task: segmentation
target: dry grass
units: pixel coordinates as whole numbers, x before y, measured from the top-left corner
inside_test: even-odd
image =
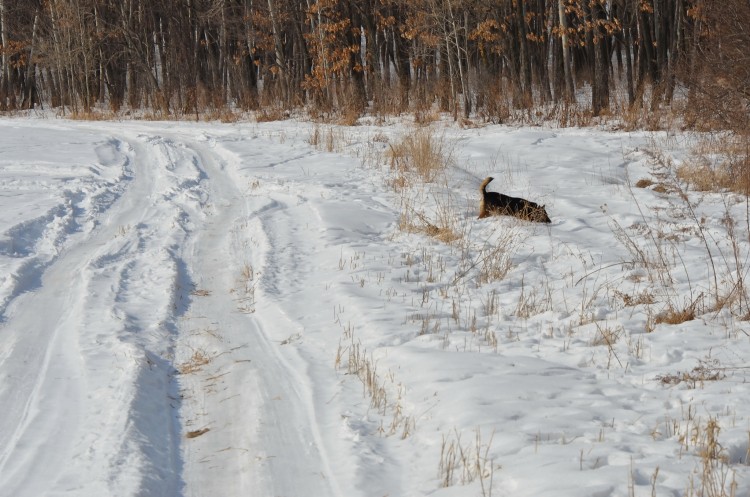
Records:
[[[253,267],[249,263],[245,263],[241,268],[239,277],[236,280],[236,286],[229,292],[234,295],[234,299],[237,305],[238,311],[248,314],[254,313],[256,302],[255,292],[257,281],[255,281],[255,273]]]
[[[513,236],[504,236],[496,241],[494,245],[486,244],[478,255],[478,282],[482,284],[501,280],[505,278],[512,268],[512,256],[515,252],[514,245],[518,240]]]
[[[655,182],[649,179],[643,178],[634,183],[637,188],[648,188],[653,185],[655,184]]]
[[[747,195],[750,194],[750,135],[733,135],[724,133],[722,134],[709,134],[703,135],[685,162],[677,168],[678,178],[687,183],[690,188],[700,191],[733,191]]]
[[[458,484],[464,485],[479,479],[483,496],[491,496],[495,466],[494,460],[490,458],[489,454],[494,436],[494,431],[486,443],[482,441],[481,429],[476,429],[474,443],[464,443],[460,433],[456,429],[448,436],[443,435],[438,471],[442,487],[448,487]]]
[[[342,152],[349,142],[349,138],[342,127],[333,125],[315,125],[308,138],[308,143],[318,150],[329,152]]]
[[[208,428],[202,428],[204,429],[195,430],[187,432],[185,436],[189,439],[197,438],[197,437],[201,436],[210,431],[210,429]]]
[[[717,370],[715,371],[711,371],[697,367],[689,372],[681,372],[657,376],[657,380],[664,385],[675,385],[683,383],[689,384],[689,388],[694,389],[708,381],[717,381],[723,379],[725,376],[723,372]]]
[[[624,336],[625,332],[624,328],[620,324],[612,326],[598,322],[595,323],[597,330],[591,344],[593,346],[607,346],[611,348],[616,343]]]
[[[658,183],[650,179],[642,178],[635,183],[634,187],[644,189],[648,188],[658,193],[667,193],[673,190],[663,183]]]
[[[185,362],[178,366],[177,370],[181,374],[191,374],[200,371],[203,367],[211,362],[211,356],[202,350],[195,350],[190,358]]]
[[[446,243],[451,243],[461,238],[455,218],[451,216],[441,215],[438,212],[437,218],[433,223],[426,215],[410,204],[412,203],[402,198],[402,208],[399,218],[399,229],[404,232],[411,233],[421,233]]]
[[[738,484],[736,480],[736,472],[732,469],[726,452],[719,440],[721,429],[717,418],[710,417],[704,425],[699,421],[694,424],[689,436],[685,437],[685,446],[691,444],[695,446],[697,455],[700,460],[700,468],[696,473],[700,479],[697,483],[691,475],[686,497],[737,497]]]
[[[340,343],[337,351],[334,365],[336,369],[344,369],[347,374],[356,376],[362,383],[364,397],[370,399],[370,407],[378,412],[383,417],[390,415],[390,422],[381,421],[380,435],[388,436],[397,434],[403,439],[408,438],[413,432],[415,428],[415,421],[413,417],[404,413],[403,402],[403,385],[395,383],[394,375],[390,371],[384,375],[378,372],[377,362],[354,337],[354,326],[350,324],[344,327],[344,343]]]
[[[614,292],[615,297],[622,301],[622,305],[626,307],[632,307],[640,305],[649,305],[654,304],[656,300],[652,292],[648,290],[644,290],[639,293],[630,294],[622,292],[616,289]]]
[[[664,324],[675,325],[694,320],[696,316],[695,303],[694,303],[682,308],[674,308],[671,302],[670,302],[666,310],[656,315],[655,320],[655,324]]]
[[[279,121],[289,118],[289,114],[286,110],[280,107],[263,107],[255,113],[255,118],[257,123]]]
[[[679,420],[666,416],[663,426],[655,427],[652,432],[653,439],[673,439],[680,442],[679,455],[681,459],[684,454],[691,454],[695,456],[698,465],[688,480],[685,497],[738,497],[737,488],[736,473],[732,466],[742,461],[736,460],[732,461],[729,454],[720,441],[721,427],[719,416],[710,416],[704,421],[697,414],[698,410],[689,403],[682,410],[682,415]],[[691,380],[683,380],[683,374],[669,375],[664,383],[669,385]],[[705,381],[722,379],[713,377],[705,380],[696,380],[693,385]],[[694,375],[702,377],[705,373],[699,372]],[[693,373],[687,376],[694,377]]]
[[[458,241],[464,236],[462,224],[462,215],[453,191],[447,184],[445,173],[453,161],[453,149],[443,136],[438,136],[429,128],[418,128],[408,133],[395,144],[390,144],[386,156],[393,174],[390,180],[391,187],[401,195],[401,213],[399,217],[399,227],[401,231],[409,233],[420,233],[449,244]]]
[[[201,117],[203,121],[218,121],[224,123],[236,123],[242,118],[242,114],[233,110],[227,106],[220,106],[222,107],[213,108],[203,113]]]
[[[442,177],[447,168],[453,163],[453,150],[448,144],[444,137],[438,137],[429,127],[416,129],[403,137],[401,141],[395,144],[390,144],[388,156],[392,170],[407,177],[407,180],[415,175],[423,182],[434,182]]]
[[[699,360],[699,364],[689,372],[679,372],[671,374],[660,375],[655,378],[663,385],[675,385],[683,383],[687,384],[689,388],[695,389],[703,386],[705,382],[714,381],[719,381],[726,378],[725,369],[716,358],[708,358]]]
[[[485,76],[477,93],[476,113],[479,118],[486,122],[496,124],[500,124],[508,121],[511,116],[512,101],[509,97],[511,94],[507,79],[501,79]]]
[[[357,105],[352,103],[348,103],[344,105],[338,114],[337,124],[344,126],[355,126],[360,118],[362,113],[362,109]]]
[[[114,120],[118,117],[113,111],[109,110],[98,110],[92,109],[87,111],[83,110],[73,111],[68,116],[71,120],[90,121],[109,121]]]

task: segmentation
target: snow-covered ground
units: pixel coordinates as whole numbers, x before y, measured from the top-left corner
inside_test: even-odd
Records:
[[[304,122],[250,123],[74,122],[49,118],[0,119],[0,493],[1,497],[80,496],[502,496],[556,497],[750,495],[750,326],[744,284],[750,264],[747,204],[744,197],[676,191],[669,163],[679,164],[690,150],[688,137],[597,130],[488,126],[468,130],[437,122],[429,134],[454,161],[433,182],[423,183],[391,156],[405,137],[420,134],[404,122],[343,128]],[[488,174],[495,178],[489,189],[546,203],[550,226],[499,217],[477,220],[478,185]],[[643,178],[657,182],[646,189],[634,187]]]

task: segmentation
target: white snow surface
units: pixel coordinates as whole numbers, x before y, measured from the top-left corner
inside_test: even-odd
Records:
[[[423,184],[400,171],[388,152],[415,128],[404,121],[348,127],[292,121],[270,123],[82,122],[51,118],[0,118],[0,497],[80,496],[275,496],[284,497],[511,496],[515,497],[698,496],[721,484],[727,495],[749,496],[750,382],[748,304],[740,292],[750,264],[747,204],[743,196],[634,187],[640,178],[672,182],[666,163],[679,164],[690,151],[691,137],[678,134],[499,126],[463,129],[447,121],[432,124],[432,136],[452,152],[453,162],[437,181]],[[544,203],[553,223],[537,224],[501,216],[477,220],[480,181],[491,174],[490,189]],[[695,319],[675,324],[663,322],[669,311],[695,310]],[[458,239],[444,242],[422,228],[448,225]]]

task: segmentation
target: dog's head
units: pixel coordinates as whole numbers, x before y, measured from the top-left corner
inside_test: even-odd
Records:
[[[538,220],[545,223],[551,223],[551,220],[548,215],[545,208],[545,205],[541,205],[538,213]]]

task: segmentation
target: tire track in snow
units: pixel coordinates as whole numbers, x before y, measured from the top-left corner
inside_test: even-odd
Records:
[[[75,245],[43,263],[31,264],[32,269],[23,272],[23,280],[37,282],[25,284],[26,293],[14,295],[14,310],[4,324],[2,331],[10,345],[0,367],[0,404],[4,407],[0,413],[0,489],[8,495],[42,495],[55,485],[55,480],[70,457],[82,414],[84,367],[77,338],[81,325],[77,320],[85,305],[87,279],[84,272],[87,252],[110,236],[105,229],[78,240]],[[56,450],[50,450],[35,443],[35,440],[55,440]],[[45,467],[46,478],[37,477],[39,467]]]
[[[382,243],[385,228],[394,218],[393,212],[381,204],[367,171],[351,167],[351,159],[333,154],[295,153],[294,147],[273,149],[281,158],[270,159],[267,152],[273,144],[257,147],[267,153],[255,154],[245,147],[238,167],[253,186],[252,197],[272,199],[273,209],[249,209],[256,214],[248,229],[250,237],[258,241],[251,263],[260,269],[255,318],[272,347],[265,355],[273,354],[286,369],[285,381],[280,383],[269,373],[266,398],[271,398],[261,433],[262,446],[266,452],[261,462],[270,475],[279,475],[270,495],[402,495],[400,469],[382,439],[361,426],[362,406],[368,403],[362,396],[359,380],[340,376],[335,367],[335,344],[342,336],[330,313],[333,306],[354,301],[349,285],[328,287],[326,274],[334,281],[350,278],[340,270],[342,251],[354,248],[365,250],[373,243]],[[304,426],[290,441],[291,433],[286,427]],[[321,160],[339,162],[333,166],[320,167]],[[290,467],[299,467],[292,479],[287,475]],[[336,483],[326,490],[323,480]],[[373,467],[371,460],[388,461]],[[284,160],[286,155],[293,157],[291,161]],[[269,171],[269,162],[276,165]],[[225,150],[222,156],[231,157]]]
[[[343,496],[338,473],[333,469],[316,417],[312,381],[279,344],[279,332],[292,334],[299,325],[288,318],[276,302],[279,295],[293,290],[290,274],[301,270],[301,258],[287,257],[292,245],[290,240],[274,245],[275,228],[289,222],[289,206],[298,202],[295,196],[269,192],[250,192],[231,175],[238,164],[228,164],[207,146],[196,142],[189,146],[195,146],[211,185],[210,203],[215,211],[185,249],[191,254],[191,273],[201,296],[193,299],[180,333],[184,340],[178,348],[177,362],[189,365],[199,351],[210,359],[206,365],[181,375],[179,380],[184,401],[182,419],[187,431],[201,434],[184,442],[186,495],[296,495]],[[253,285],[254,312],[241,312],[248,285]],[[273,254],[284,254],[280,262]]]
[[[0,257],[4,259],[0,276],[0,321],[4,320],[7,309],[18,296],[36,289],[41,285],[40,275],[59,256],[61,251],[77,233],[92,230],[92,216],[107,210],[120,195],[130,176],[129,164],[122,149],[123,143],[113,138],[94,145],[98,164],[86,166],[51,163],[39,166],[37,157],[30,157],[27,164],[23,162],[12,166],[10,175],[0,181],[0,189],[17,188],[21,193],[13,192],[14,196],[34,198],[31,211],[41,201],[27,191],[59,189],[61,181],[64,188],[52,195],[53,200],[46,211],[36,217],[25,219],[24,209],[13,208],[9,218],[17,216],[22,220],[0,235]],[[24,165],[32,170],[41,169],[38,177],[20,171]],[[19,178],[12,174],[13,169],[18,169]],[[93,173],[93,177],[82,172]]]
[[[303,292],[320,292],[320,282],[311,281],[308,266],[320,260],[316,253],[323,249],[338,257],[342,228],[329,221],[335,210],[323,212],[314,204],[321,194],[337,196],[346,190],[337,177],[331,189],[312,180],[300,182],[300,195],[270,181],[256,191],[243,187],[257,170],[284,180],[283,168],[296,168],[298,160],[315,162],[309,151],[289,150],[245,168],[186,131],[171,133],[139,124],[131,130],[117,125],[117,134],[124,134],[132,177],[119,198],[107,209],[91,209],[91,227],[42,272],[36,289],[17,298],[17,309],[2,329],[17,342],[2,351],[0,370],[0,405],[11,407],[0,413],[0,494],[24,497],[69,492],[79,495],[370,495],[361,487],[357,449],[342,417],[342,402],[329,403],[338,394],[340,380],[332,366],[333,352],[308,334],[293,302]],[[243,270],[254,270],[255,314],[243,313]],[[283,345],[284,340],[301,333],[312,338],[310,343]],[[175,367],[180,392],[172,381]],[[54,450],[37,442],[50,440]]]
[[[178,249],[189,227],[184,225],[186,206],[196,203],[173,172],[176,158],[158,154],[158,148],[174,149],[170,143],[149,143],[138,137],[127,140],[133,145],[127,154],[133,169],[133,180],[108,210],[96,214],[96,228],[82,236],[39,273],[41,283],[36,290],[20,296],[3,330],[15,340],[0,366],[2,378],[0,425],[0,494],[22,497],[72,491],[100,495],[176,495],[180,490],[179,459],[168,357],[171,341],[170,321],[178,314],[187,284]]]

